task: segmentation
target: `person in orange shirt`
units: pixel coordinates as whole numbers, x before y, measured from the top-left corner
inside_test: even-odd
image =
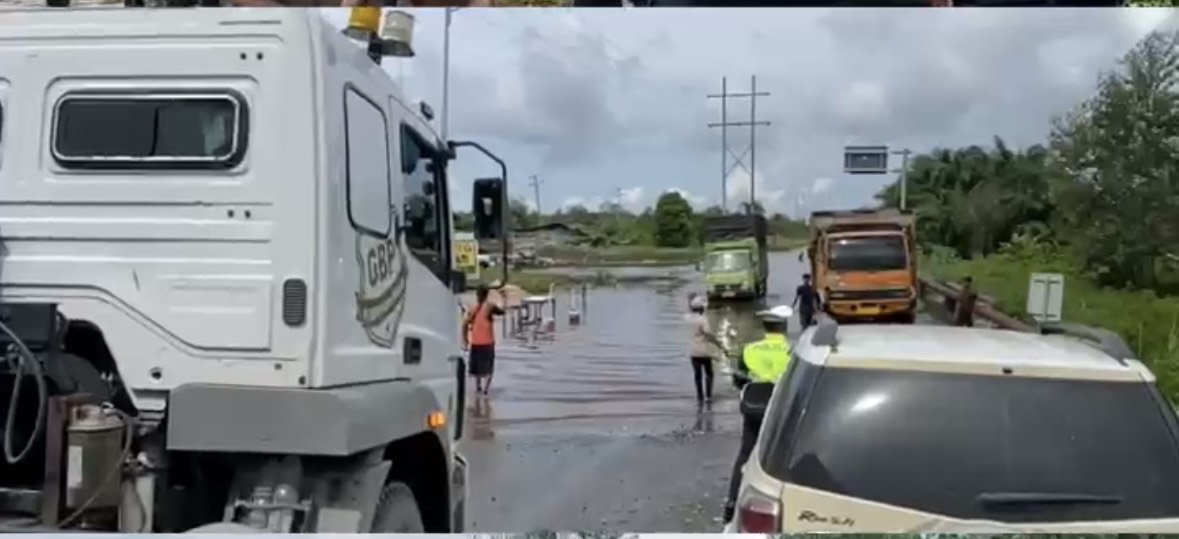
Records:
[[[463,333],[469,352],[469,373],[475,380],[476,394],[488,395],[493,376],[495,355],[495,338],[494,317],[505,314],[503,310],[498,304],[488,301],[489,289],[485,286],[480,286],[476,291],[476,306],[467,313]]]

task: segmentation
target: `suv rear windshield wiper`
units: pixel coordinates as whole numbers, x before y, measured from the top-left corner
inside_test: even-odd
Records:
[[[980,503],[987,506],[1015,506],[1059,504],[1063,505],[1076,504],[1119,504],[1124,500],[1119,496],[1078,493],[1051,493],[1029,492],[990,492],[979,494],[975,499]]]

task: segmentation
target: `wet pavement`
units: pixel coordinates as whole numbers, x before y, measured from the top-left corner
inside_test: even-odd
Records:
[[[589,291],[581,326],[568,325],[569,296],[558,293],[557,328],[551,339],[501,338],[491,396],[469,402],[468,429],[461,449],[470,462],[469,531],[502,532],[529,530],[601,530],[647,532],[704,532],[721,530],[720,514],[739,435],[736,392],[727,376],[716,372],[714,404],[710,410],[697,409],[692,371],[686,355],[686,331],[683,319],[688,292],[702,290],[699,275],[691,268],[629,269],[629,271],[677,272],[687,284],[596,288]],[[770,295],[765,304],[789,303],[805,269],[796,252],[771,254]],[[761,337],[760,323],[753,313],[763,305],[717,305],[708,313],[716,327],[729,326],[735,330],[734,348]]]

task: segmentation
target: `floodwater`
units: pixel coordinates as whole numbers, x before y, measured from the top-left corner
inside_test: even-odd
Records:
[[[739,437],[737,394],[727,375],[716,372],[713,407],[702,409],[696,405],[684,320],[688,292],[703,291],[701,276],[691,268],[625,268],[622,273],[666,275],[670,271],[681,280],[588,289],[580,325],[569,324],[570,293],[557,293],[557,327],[551,338],[527,339],[500,337],[491,396],[471,399],[465,437],[460,446],[470,463],[468,531],[505,532],[540,529],[669,532],[720,531],[719,518]],[[732,305],[709,310],[715,324],[732,326],[738,333],[732,348],[761,337],[756,305]],[[795,253],[777,253],[771,259],[771,290],[788,301],[804,270]],[[593,268],[572,271],[594,273]]]
[[[542,423],[547,432],[555,428],[629,429],[636,423],[669,424],[665,419],[696,416],[692,369],[686,355],[688,334],[684,322],[688,293],[703,290],[701,275],[691,267],[665,268],[623,268],[611,271],[633,274],[675,275],[684,282],[658,282],[588,289],[580,325],[570,325],[568,318],[571,303],[577,301],[570,292],[557,291],[556,330],[550,335],[523,338],[501,337],[497,352],[495,378],[491,394],[494,417],[486,417],[487,410],[476,410],[471,422],[500,430],[538,428]],[[736,332],[731,349],[739,352],[741,344],[762,338],[761,325],[754,313],[765,306],[790,302],[805,270],[794,253],[771,253],[770,295],[763,304],[714,304],[708,314],[715,328],[732,327]],[[714,413],[735,412],[735,392],[717,364]],[[612,418],[628,418],[627,422],[607,421]],[[584,268],[572,272],[593,272]]]
[[[626,268],[626,274],[673,274],[682,278],[681,284],[653,283],[588,289],[581,325],[569,325],[569,292],[557,292],[556,329],[551,338],[527,339],[500,337],[491,397],[469,399],[465,436],[460,445],[470,464],[468,530],[480,532],[518,532],[522,530],[598,530],[644,532],[715,532],[721,529],[720,515],[740,437],[737,393],[727,375],[716,372],[713,407],[701,409],[696,405],[692,372],[687,355],[688,334],[684,320],[689,292],[703,292],[701,275],[690,268]],[[763,304],[713,305],[708,313],[715,327],[730,326],[737,334],[730,344],[734,351],[763,335],[755,312],[764,306],[790,302],[805,270],[796,252],[773,253],[770,258],[769,296]],[[593,273],[593,269],[582,268],[571,271]],[[800,329],[792,320],[791,333]]]

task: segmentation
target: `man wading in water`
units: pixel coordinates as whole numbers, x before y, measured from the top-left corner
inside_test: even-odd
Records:
[[[801,331],[815,323],[815,316],[817,312],[821,310],[821,301],[819,296],[812,283],[811,274],[803,274],[803,283],[796,288],[796,294],[792,303],[792,306],[798,309],[800,314]]]
[[[499,305],[488,301],[489,289],[485,286],[480,286],[476,291],[477,304],[468,313],[464,324],[463,335],[469,350],[469,373],[475,380],[476,394],[488,395],[493,376],[495,355],[495,338],[494,317],[505,313]]]

